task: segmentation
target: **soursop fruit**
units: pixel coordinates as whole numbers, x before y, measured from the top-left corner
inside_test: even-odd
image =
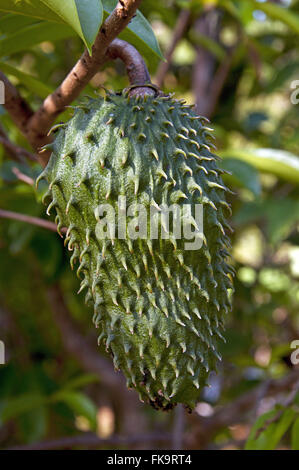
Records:
[[[170,409],[180,402],[191,410],[198,401],[201,389],[206,385],[209,371],[214,370],[220,357],[217,351],[217,340],[221,339],[225,314],[230,308],[228,291],[231,287],[232,268],[226,263],[229,243],[226,213],[230,208],[225,199],[226,188],[223,183],[216,156],[211,152],[210,133],[206,119],[195,114],[191,107],[169,96],[130,96],[128,90],[118,94],[107,93],[106,97],[88,98],[87,102],[78,106],[69,122],[58,126],[49,163],[40,177],[48,180],[49,188],[43,199],[48,205],[47,214],[55,208],[57,228],[68,227],[64,242],[72,252],[71,268],[78,262],[77,275],[82,278],[80,291],[87,288],[86,300],[92,303],[94,310],[94,323],[100,331],[99,341],[104,343],[113,360],[116,370],[121,369],[127,378],[127,386],[137,390],[141,400],[148,402],[157,409]],[[149,211],[155,207],[158,216],[162,206],[203,204],[203,234],[199,235],[197,224],[191,212],[184,215],[182,224],[193,223],[195,236],[202,236],[202,248],[185,250],[186,239],[176,237],[173,230],[159,219],[159,236],[155,239],[138,234],[140,218],[126,216],[122,221],[118,218],[125,207],[119,205],[119,197],[126,199],[126,207],[139,203]],[[109,205],[115,212],[115,234],[110,226],[107,237],[99,236],[104,224],[99,208],[101,204]],[[124,232],[123,221],[136,225],[130,237]]]

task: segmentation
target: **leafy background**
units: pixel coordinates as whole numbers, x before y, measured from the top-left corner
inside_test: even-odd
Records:
[[[91,323],[91,312],[84,304],[83,295],[75,295],[79,281],[69,268],[69,258],[59,237],[53,232],[14,220],[0,220],[0,338],[6,344],[6,365],[0,367],[0,448],[24,445],[36,447],[35,442],[77,436],[84,440],[77,447],[92,446],[90,439],[95,434],[101,439],[95,446],[103,448],[132,448],[283,449],[299,449],[299,394],[288,388],[268,397],[267,389],[270,379],[284,379],[296,369],[290,359],[292,341],[299,340],[299,145],[298,106],[291,102],[292,82],[299,78],[299,1],[251,1],[148,0],[142,3],[141,10],[121,36],[135,45],[146,59],[154,82],[163,81],[164,90],[198,105],[198,111],[211,118],[219,154],[223,157],[222,166],[232,173],[225,180],[236,194],[230,196],[233,212],[232,254],[236,272],[233,311],[227,320],[226,345],[221,345],[223,358],[218,375],[212,374],[210,378],[211,387],[203,391],[201,401],[190,417],[179,407],[173,413],[159,413],[140,403],[134,391],[128,392],[120,375],[115,373],[104,350],[96,348],[96,334]],[[83,51],[84,43],[90,49],[100,24],[116,4],[114,0],[70,1],[0,0],[0,66],[35,110],[46,95],[58,85]],[[40,165],[10,160],[6,151],[0,147],[0,208],[41,218],[45,217],[41,197],[45,187],[35,188],[34,180],[40,172]],[[128,84],[122,63],[107,64],[93,79],[84,92],[91,93],[101,85],[118,91]],[[12,141],[31,150],[4,110],[0,105],[1,125]],[[176,45],[168,67],[163,61],[157,39],[166,57],[171,44]],[[216,421],[224,409],[232,416],[221,424]],[[238,408],[244,396],[249,397],[247,407]],[[184,24],[183,31],[174,43],[179,24]],[[260,391],[250,402],[251,392],[256,389]],[[71,113],[67,111],[59,119],[67,119]]]

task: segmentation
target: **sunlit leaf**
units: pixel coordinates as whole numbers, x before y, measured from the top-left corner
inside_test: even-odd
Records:
[[[63,22],[63,20],[51,9],[46,6],[42,1],[38,0],[0,0],[0,11],[6,11],[4,12],[14,13],[44,20],[59,22]]]
[[[228,179],[232,179],[236,183],[248,189],[257,196],[259,196],[261,192],[261,188],[258,170],[248,163],[244,161],[232,158],[227,158],[221,161],[221,165],[224,169],[231,172],[232,176],[227,176]]]
[[[22,15],[16,14],[12,14],[8,13],[10,14],[5,15],[0,18],[0,33],[3,34],[9,34],[14,33],[20,29],[24,28],[26,26],[39,22],[39,19],[31,17],[27,17]]]
[[[0,61],[0,70],[6,74],[11,75],[19,79],[20,83],[24,86],[26,86],[29,90],[33,92],[40,97],[44,98],[50,94],[53,90],[53,88],[48,86],[41,81],[30,75],[12,66],[7,63]]]
[[[299,15],[292,11],[288,8],[285,8],[276,4],[272,2],[259,2],[252,0],[250,0],[253,5],[256,9],[260,10],[267,14],[267,15],[273,19],[281,21],[291,28],[295,32],[299,35]]]
[[[237,158],[247,162],[254,166],[258,169],[262,171],[271,173],[285,180],[299,184],[299,157],[289,152],[280,149],[262,148],[257,149],[250,149],[246,150],[240,149],[229,149],[219,152],[223,158]]]
[[[294,411],[291,409],[287,409],[281,414],[280,408],[274,408],[274,409],[262,415],[258,418],[251,431],[245,447],[246,450],[274,450],[290,426],[294,418]]]
[[[233,218],[236,225],[248,224],[253,222],[262,221],[265,226],[266,232],[271,243],[277,243],[286,238],[295,226],[298,220],[299,206],[299,201],[294,199],[288,198],[278,199],[274,197],[263,200],[257,200],[243,204],[239,211],[235,213]]]
[[[64,24],[58,24],[44,21],[31,25],[27,26],[0,40],[0,56],[5,56],[31,48],[31,47],[44,41],[55,41],[76,35],[72,28]]]
[[[80,392],[69,390],[62,390],[56,394],[52,397],[52,401],[59,401],[64,403],[70,407],[74,413],[78,416],[83,416],[89,420],[92,429],[96,430],[96,419],[97,409],[95,405],[91,400],[91,399],[84,394]]]
[[[299,450],[299,416],[295,421],[292,427],[291,438],[291,445],[293,450]]]
[[[117,4],[117,0],[87,0],[82,1],[76,0],[70,0],[62,2],[58,0],[0,0],[0,10],[9,13],[14,13],[31,17],[50,22],[61,23],[68,27],[72,26],[72,31],[77,33],[82,38],[89,49],[90,49],[101,24],[103,12],[105,20],[113,10]],[[154,56],[158,59],[163,58],[159,45],[150,25],[141,12],[137,11],[136,15],[130,22],[127,28],[121,33],[119,37],[131,43],[151,62]],[[57,39],[62,39],[57,33]],[[39,42],[36,39],[35,44]],[[67,34],[63,37],[69,36]]]
[[[101,0],[66,0],[62,2],[61,0],[42,0],[42,2],[59,16],[67,24],[73,28],[85,43],[90,53],[91,53],[91,47],[96,37],[103,19],[103,8]]]

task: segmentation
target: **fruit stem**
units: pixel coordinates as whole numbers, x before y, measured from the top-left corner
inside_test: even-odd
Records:
[[[122,60],[124,64],[125,64],[131,87],[129,94],[131,96],[138,96],[153,95],[157,94],[157,88],[151,83],[151,79],[146,65],[143,58],[135,48],[135,47],[125,41],[118,39],[114,39],[108,47],[106,55],[110,58],[114,60],[118,58]]]

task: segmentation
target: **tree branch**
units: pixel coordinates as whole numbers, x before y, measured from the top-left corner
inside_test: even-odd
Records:
[[[210,88],[213,77],[215,66],[215,59],[212,53],[203,47],[198,45],[196,48],[197,53],[192,76],[192,85],[196,101],[196,110],[199,114],[208,115],[211,97]],[[200,16],[195,24],[195,31],[203,35],[216,41],[219,41],[219,36],[221,13],[219,9],[213,7],[209,9]]]
[[[184,409],[182,404],[178,404],[174,412],[173,434],[172,437],[172,449],[175,450],[183,449],[184,434],[185,428],[185,409]]]
[[[48,288],[47,293],[48,301],[52,311],[55,322],[60,332],[63,344],[67,352],[75,358],[78,362],[86,371],[94,373],[98,375],[104,387],[108,388],[109,394],[118,410],[118,415],[125,433],[130,435],[136,428],[136,422],[138,422],[140,433],[146,426],[145,417],[142,412],[142,405],[139,400],[136,392],[129,391],[126,386],[124,376],[115,372],[113,368],[112,361],[102,356],[100,351],[85,338],[73,319],[65,302],[64,297],[59,285],[55,284]]]
[[[209,99],[207,103],[205,114],[209,119],[213,113],[214,113],[218,102],[222,92],[230,71],[233,59],[234,49],[228,52],[227,56],[221,63],[216,71],[215,75],[210,85],[209,94]]]
[[[285,409],[292,405],[294,401],[299,390],[299,376],[297,381],[292,388],[292,390],[287,396],[281,403],[282,407],[273,418],[267,420],[262,427],[257,432],[256,437],[262,433],[269,425],[278,421],[284,413]]]
[[[29,216],[27,215],[1,209],[0,210],[0,218],[12,219],[20,221],[41,227],[52,231],[57,233],[57,228],[55,223],[35,217]],[[62,228],[60,232],[66,232],[66,228]]]
[[[109,45],[130,22],[142,0],[123,0],[118,2],[117,6],[101,27],[92,48],[92,53],[91,57],[86,49],[79,60],[58,88],[50,95],[45,100],[42,105],[30,119],[27,126],[27,134],[31,142],[36,142],[38,146],[43,145],[49,129],[57,117],[64,109],[68,105],[76,98],[107,59],[106,53]]]
[[[120,387],[125,389],[125,383],[122,376],[114,372],[111,361],[101,356],[100,352],[95,348],[91,347],[90,343],[83,337],[82,332],[78,330],[72,319],[58,283],[48,288],[47,293],[48,301],[51,307],[55,321],[60,331],[64,346],[69,353],[88,371],[97,374],[102,379],[105,384],[114,389],[119,390]]]
[[[17,90],[7,77],[0,71],[0,79],[4,84],[4,106],[19,129],[26,135],[28,122],[33,115],[33,111],[25,100],[21,96]]]
[[[32,161],[37,161],[37,157],[33,154],[25,149],[14,144],[7,138],[6,133],[5,135],[0,127],[0,142],[9,154],[13,159],[23,163],[27,160],[24,158],[27,158]]]
[[[179,41],[180,41],[186,30],[190,19],[190,10],[182,10],[178,18],[174,31],[172,40],[170,45],[165,55],[166,62],[161,62],[156,75],[155,81],[158,87],[162,87],[166,75],[170,67],[173,54]]]
[[[26,102],[20,95],[16,89],[4,74],[0,71],[0,80],[4,81],[5,91],[5,107],[18,127],[26,137],[35,150],[40,151],[41,147],[50,141],[51,139],[47,134],[56,117],[76,98],[107,59],[107,50],[110,44],[129,23],[134,15],[142,0],[121,0],[117,4],[114,10],[102,25],[98,34],[92,47],[92,53],[91,57],[86,49],[79,60],[58,88],[46,98],[40,108],[34,113]],[[44,167],[50,155],[48,150],[38,157],[40,162]]]
[[[6,76],[0,71],[0,79],[4,84],[5,95],[4,98],[4,106],[7,111],[10,115],[13,121],[27,139],[33,149],[38,151],[40,147],[51,141],[51,139],[45,135],[36,134],[29,132],[31,119],[34,115],[32,110],[28,104],[21,96],[18,91]],[[8,144],[7,138],[4,143],[7,148]],[[39,159],[42,164],[43,161],[41,156]]]
[[[95,449],[100,447],[115,446],[123,446],[149,443],[156,444],[160,442],[166,443],[170,441],[171,437],[169,433],[154,432],[149,434],[137,434],[129,436],[113,436],[107,439],[101,439],[96,434],[88,433],[80,435],[68,437],[64,437],[57,439],[25,445],[11,447],[6,450],[47,450],[70,449],[77,447],[87,449]]]

